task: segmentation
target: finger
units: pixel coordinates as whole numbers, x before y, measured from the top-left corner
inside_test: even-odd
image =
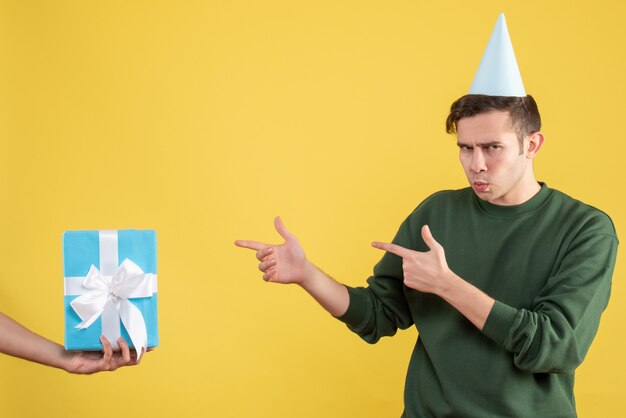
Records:
[[[103,346],[104,352],[103,359],[102,357],[103,365],[103,370],[110,370],[111,366],[111,361],[113,354],[113,350],[111,345],[107,338],[101,335],[100,340]]]
[[[276,267],[272,267],[268,271],[267,270],[263,276],[263,280],[268,281],[270,281],[275,277],[276,273]]]
[[[428,225],[423,225],[421,233],[422,233],[422,237],[427,246],[432,250],[441,248],[441,245],[436,241],[432,235],[432,234]]]
[[[413,252],[413,251],[398,245],[393,244],[389,243],[377,242],[372,242],[372,247],[380,249],[386,251],[404,258],[410,256]]]
[[[267,257],[273,253],[274,251],[273,247],[270,246],[257,251],[256,256],[259,261],[264,261],[266,258]]]
[[[260,271],[265,272],[270,268],[276,265],[276,261],[275,259],[271,259],[260,263],[258,267]]]
[[[276,217],[274,221],[274,224],[277,231],[281,236],[282,237],[287,241],[294,239],[295,239],[295,237],[292,233],[288,231],[281,219],[280,217]]]
[[[128,364],[131,360],[130,350],[128,345],[125,340],[121,337],[117,339],[117,342],[121,349],[122,357],[120,361],[119,360],[119,365],[124,365]]]
[[[235,245],[239,247],[251,249],[256,250],[260,250],[265,248],[268,247],[268,244],[256,241],[246,240],[235,240]]]

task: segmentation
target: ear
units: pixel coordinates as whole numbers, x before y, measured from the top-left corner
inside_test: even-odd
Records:
[[[527,159],[533,159],[537,154],[541,148],[543,144],[544,140],[544,135],[539,131],[531,134],[528,138],[528,143],[525,154]]]

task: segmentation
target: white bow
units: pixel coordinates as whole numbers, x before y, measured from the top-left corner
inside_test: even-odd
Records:
[[[128,298],[152,297],[153,292],[151,274],[145,274],[141,268],[129,259],[125,259],[119,266],[113,276],[104,276],[93,264],[81,286],[90,290],[76,298],[70,303],[82,321],[76,328],[84,329],[88,327],[102,315],[106,305],[110,304],[114,307],[129,335],[137,353],[137,360],[141,357],[142,353],[147,347],[147,329],[142,313]]]

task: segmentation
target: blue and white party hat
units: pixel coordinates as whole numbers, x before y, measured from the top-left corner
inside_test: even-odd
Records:
[[[513,96],[524,97],[526,94],[509,35],[504,15],[502,12],[499,16],[469,91],[469,94],[480,94],[494,96]]]

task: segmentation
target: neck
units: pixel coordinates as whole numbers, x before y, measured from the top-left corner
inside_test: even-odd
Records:
[[[510,196],[504,196],[501,202],[490,202],[497,204],[507,206],[518,205],[524,203],[529,200],[540,191],[541,187],[534,175],[532,164],[526,173],[520,180],[518,186]]]

